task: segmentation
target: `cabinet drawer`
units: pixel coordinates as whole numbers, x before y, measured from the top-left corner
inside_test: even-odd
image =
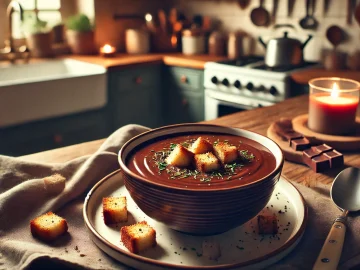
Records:
[[[197,70],[185,68],[177,67],[169,67],[168,70],[170,82],[181,87],[182,88],[193,91],[203,91],[203,73],[205,73],[201,70]]]
[[[146,66],[144,67],[139,67],[127,69],[127,70],[111,72],[109,75],[110,80],[110,84],[113,89],[118,92],[122,92],[126,89],[133,88],[138,88],[156,86],[160,85],[161,73],[161,66]]]
[[[79,114],[29,123],[0,130],[0,139],[0,154],[15,156],[23,155],[56,148],[83,142],[107,137],[109,135],[110,131],[106,113],[102,111],[93,111]]]

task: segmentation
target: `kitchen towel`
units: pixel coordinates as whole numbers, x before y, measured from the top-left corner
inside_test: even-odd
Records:
[[[84,198],[87,192],[98,181],[111,172],[119,168],[117,154],[122,145],[129,139],[134,136],[148,130],[145,126],[129,125],[121,128],[112,134],[93,155],[78,158],[62,164],[50,164],[36,163],[24,161],[19,158],[0,156],[0,270],[7,269],[128,269],[130,268],[114,260],[101,251],[90,239],[83,220],[82,213]],[[304,237],[296,248],[290,254],[270,268],[275,269],[311,269],[324,242],[333,220],[340,212],[329,198],[329,186],[319,185],[309,188],[297,183],[293,183],[303,195],[309,208],[309,219]],[[44,243],[31,236],[28,221],[48,211],[52,211],[68,220],[69,232],[52,243]],[[356,269],[360,263],[360,219],[350,215],[349,224],[339,269]]]

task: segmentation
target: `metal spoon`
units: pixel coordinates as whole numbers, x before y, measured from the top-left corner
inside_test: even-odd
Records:
[[[331,188],[330,194],[333,201],[343,212],[342,215],[336,218],[327,237],[313,268],[314,270],[323,269],[331,270],[336,269],[340,258],[345,237],[347,216],[349,212],[358,211],[360,210],[360,168],[349,167],[340,172],[335,178]]]
[[[302,19],[301,19],[299,23],[302,28],[305,29],[316,29],[318,25],[318,22],[313,15],[314,14],[315,4],[314,0],[307,0],[306,3],[306,16]]]

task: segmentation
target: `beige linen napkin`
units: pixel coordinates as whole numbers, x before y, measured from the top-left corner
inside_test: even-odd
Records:
[[[19,158],[0,156],[0,270],[9,269],[130,269],[114,260],[98,249],[90,239],[83,220],[82,211],[84,198],[87,192],[95,183],[114,170],[118,169],[117,153],[125,141],[134,136],[147,130],[144,126],[128,125],[118,130],[107,139],[97,152],[90,156],[83,157],[61,164],[53,164],[31,163],[23,161]],[[329,187],[320,185],[312,189],[299,184],[293,183],[303,195],[309,207],[309,220],[303,239],[292,253],[269,269],[311,269],[324,242],[333,220],[340,212],[329,198]],[[51,244],[46,244],[32,237],[29,227],[29,220],[50,210],[67,219],[69,227],[69,232]],[[339,269],[359,269],[360,263],[360,219],[352,215],[349,219],[349,228],[347,232]],[[49,176],[57,172],[66,178],[65,189],[60,177],[58,182],[53,182]]]
[[[63,164],[46,164],[23,161],[19,158],[0,156],[0,269],[24,269],[32,265],[35,270],[42,265],[44,259],[48,262],[43,269],[50,269],[57,264],[61,270],[68,265],[76,269],[80,268],[103,269],[123,269],[122,265],[105,256],[90,240],[84,225],[82,214],[82,208],[85,194],[94,184],[113,171],[119,168],[117,154],[123,144],[132,137],[150,129],[137,125],[127,125],[114,132],[93,155],[81,157]],[[49,211],[53,211],[67,220],[69,228],[68,234],[51,244],[46,244],[32,237],[29,227],[29,220]],[[65,189],[60,177],[59,182],[52,182],[50,176],[56,173],[60,174],[66,178]]]

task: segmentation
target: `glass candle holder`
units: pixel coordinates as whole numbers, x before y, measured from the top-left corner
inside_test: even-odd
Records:
[[[309,105],[308,128],[318,133],[334,135],[346,135],[354,132],[356,125],[356,114],[359,101],[359,97],[360,83],[354,80],[339,78],[317,78],[309,81],[310,92],[309,97]]]

